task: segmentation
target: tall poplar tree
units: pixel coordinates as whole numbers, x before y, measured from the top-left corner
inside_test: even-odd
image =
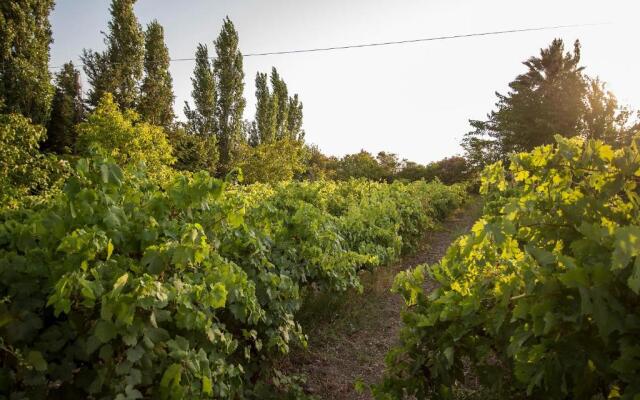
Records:
[[[145,38],[144,71],[145,75],[141,88],[141,96],[138,110],[144,120],[154,125],[161,126],[168,129],[174,118],[173,106],[174,98],[172,80],[169,70],[170,57],[169,52],[164,40],[164,29],[155,19],[147,27]]]
[[[195,66],[191,80],[193,88],[191,93],[193,101],[193,108],[185,101],[184,112],[187,119],[185,135],[178,132],[174,136],[179,142],[176,148],[184,151],[179,153],[179,163],[181,160],[180,154],[185,154],[182,161],[185,168],[191,167],[205,169],[214,173],[217,166],[219,155],[217,141],[218,127],[216,119],[216,106],[217,100],[216,85],[207,46],[199,43],[195,56]]]
[[[288,139],[298,141],[304,139],[304,132],[302,128],[303,107],[297,94],[292,97],[288,97],[288,89],[286,84],[274,67],[269,78],[266,73],[258,73],[256,77],[256,111],[255,120],[250,132],[250,143],[254,146],[260,143],[269,143],[276,140]]]
[[[281,139],[287,136],[286,130],[289,110],[288,107],[288,89],[286,84],[279,74],[276,68],[272,67],[271,75],[270,79],[273,93],[274,100],[276,104],[277,111],[276,120],[276,138]]]
[[[49,47],[52,42],[51,30],[49,15],[54,6],[54,0],[1,0],[0,5],[0,111],[7,113],[19,113],[31,119],[34,124],[45,124],[48,119],[53,92],[48,64],[50,58]]]
[[[111,19],[108,25],[109,32],[104,39],[107,49],[101,53],[85,49],[81,58],[84,64],[84,69],[91,87],[89,91],[89,104],[95,107],[105,93],[110,92],[121,109],[134,109],[139,101],[140,81],[143,75],[144,51],[144,35],[133,9],[136,0],[112,0],[110,9]]]
[[[286,129],[288,137],[294,140],[303,141],[305,133],[302,128],[303,120],[303,105],[299,98],[298,94],[294,94],[294,96],[289,98],[288,106],[287,125]]]
[[[243,131],[243,113],[246,101],[243,96],[244,83],[243,58],[238,46],[239,42],[238,34],[231,20],[227,17],[224,21],[221,32],[215,42],[216,58],[213,63],[214,73],[217,89],[216,118],[218,125],[218,144],[220,159],[220,173],[225,174],[229,170],[234,154],[242,141]]]
[[[47,128],[47,137],[42,146],[44,149],[58,153],[70,153],[74,151],[76,136],[75,126],[82,121],[84,114],[84,105],[82,95],[82,90],[80,80],[80,73],[75,67],[71,61],[63,65],[62,69],[56,74],[55,81],[55,93],[53,98],[50,117]]]
[[[216,111],[216,85],[211,65],[207,46],[203,44],[199,44],[196,51],[195,58],[195,66],[191,80],[193,89],[191,93],[194,105],[192,109],[188,102],[185,102],[184,112],[187,119],[187,126],[190,133],[196,134],[202,136],[213,136],[217,134]]]
[[[258,72],[255,79],[256,89],[256,100],[255,131],[256,137],[251,140],[253,145],[260,143],[270,143],[276,139],[278,106],[277,99],[271,95],[270,89],[268,83],[268,74]]]

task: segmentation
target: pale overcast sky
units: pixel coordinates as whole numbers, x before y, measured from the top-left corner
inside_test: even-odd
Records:
[[[165,28],[166,41],[172,58],[193,57],[198,42],[212,46],[226,14],[232,19],[239,33],[241,50],[245,53],[323,47],[542,26],[613,21],[613,25],[555,30],[331,52],[245,58],[245,92],[248,106],[244,117],[252,119],[254,112],[254,79],[257,71],[267,71],[276,66],[287,83],[290,91],[299,93],[304,105],[304,124],[308,142],[315,143],[326,153],[339,156],[364,149],[374,153],[383,150],[396,153],[401,157],[423,163],[460,153],[459,140],[469,129],[468,119],[482,119],[493,107],[496,91],[505,91],[509,81],[524,70],[521,62],[535,54],[555,37],[563,38],[570,48],[577,37],[582,43],[583,64],[588,74],[601,76],[622,103],[640,108],[640,28],[636,19],[640,13],[640,0],[544,0],[530,1],[508,0],[325,0],[321,1],[301,0],[138,0],[135,10],[142,25],[156,18]],[[83,48],[102,50],[104,46],[100,32],[107,29],[109,0],[59,0],[51,17],[54,37],[51,66],[59,65],[71,59],[76,62]],[[174,62],[171,66],[178,115],[182,116],[183,103],[190,97],[193,62]]]

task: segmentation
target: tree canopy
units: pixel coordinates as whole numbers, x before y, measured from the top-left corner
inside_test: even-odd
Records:
[[[140,120],[140,116],[132,109],[121,111],[111,94],[107,92],[94,111],[88,116],[86,121],[78,125],[78,146],[81,154],[87,155],[94,151],[102,152],[117,161],[120,165],[135,164],[143,162],[149,170],[151,175],[160,176],[167,173],[168,167],[175,162],[172,149],[162,128],[147,123]]]
[[[154,19],[147,27],[145,35],[144,70],[144,77],[141,88],[141,96],[138,110],[143,119],[151,124],[161,126],[168,129],[173,122],[174,116],[173,106],[174,99],[172,78],[169,71],[169,64],[170,60],[169,51],[165,43],[164,36],[164,28]]]
[[[104,41],[107,48],[103,53],[85,49],[81,58],[84,64],[84,69],[90,85],[88,96],[89,104],[94,107],[100,102],[105,93],[111,93],[115,102],[123,109],[134,109],[139,102],[140,88],[140,81],[143,75],[145,43],[143,30],[136,16],[133,8],[136,0],[112,0],[110,8],[111,19],[108,24],[109,31],[105,35]]]
[[[49,20],[49,15],[54,6],[54,0],[3,0],[0,4],[0,112],[7,113],[20,113],[36,124],[45,124],[48,120],[53,93],[53,87],[50,81],[49,62],[50,56],[49,47],[52,42],[51,26]]]
[[[75,126],[83,120],[85,109],[82,94],[82,89],[80,81],[80,73],[71,61],[64,64],[62,68],[55,76],[55,92],[52,104],[51,115],[47,127],[47,137],[42,147],[46,150],[61,154],[66,153],[73,153],[76,140],[76,133]]]

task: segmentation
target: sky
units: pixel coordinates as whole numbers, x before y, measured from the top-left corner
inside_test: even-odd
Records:
[[[290,93],[298,93],[304,105],[304,126],[307,142],[316,144],[326,154],[340,156],[363,149],[373,153],[386,151],[416,162],[425,163],[462,153],[460,138],[470,130],[468,119],[483,119],[494,106],[496,91],[506,92],[508,83],[525,70],[521,63],[558,37],[564,39],[570,50],[576,38],[582,42],[582,63],[589,75],[601,77],[622,104],[640,109],[640,54],[638,50],[640,1],[634,0],[482,0],[268,0],[138,0],[135,9],[142,26],[156,19],[165,27],[165,39],[172,58],[193,58],[198,42],[212,45],[220,30],[223,18],[229,15],[239,33],[241,52],[249,53],[336,46],[556,25],[610,23],[603,25],[349,50],[244,58],[246,118],[252,119],[255,111],[255,72],[268,72],[274,65],[288,85]],[[69,60],[77,62],[83,48],[104,50],[102,31],[107,31],[109,0],[57,0],[51,19],[54,42],[51,48],[51,66],[55,67]],[[182,117],[184,102],[190,99],[193,61],[171,63],[177,116]]]

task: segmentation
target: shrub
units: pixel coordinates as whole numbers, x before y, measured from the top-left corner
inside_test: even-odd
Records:
[[[241,148],[238,155],[234,161],[233,166],[241,169],[246,183],[251,183],[259,182],[268,183],[274,183],[291,180],[295,176],[301,173],[305,170],[304,159],[304,150],[301,143],[295,140],[285,139],[259,144],[255,147],[244,145]]]
[[[218,160],[217,140],[215,135],[204,136],[187,132],[183,127],[178,125],[173,127],[169,132],[168,137],[171,145],[174,150],[176,161],[172,166],[178,170],[195,172],[203,170],[215,176]]]
[[[485,213],[469,233],[453,244],[438,265],[422,266],[397,276],[394,289],[402,294],[410,307],[404,314],[400,346],[388,354],[389,371],[383,383],[373,389],[378,398],[451,398],[460,387],[475,380],[496,398],[611,398],[636,399],[640,394],[640,192],[640,136],[631,146],[616,151],[600,142],[556,137],[557,145],[540,147],[513,157],[508,170],[500,163],[487,167],[482,176],[482,191],[488,199]],[[426,274],[439,285],[432,293],[424,293],[423,282]]]
[[[24,196],[35,195],[40,195],[53,188],[59,180],[65,175],[66,163],[53,156],[46,156],[39,152],[39,145],[45,135],[45,129],[38,125],[33,125],[30,120],[18,114],[0,114],[0,205],[14,207],[25,200]]]
[[[119,165],[136,164],[142,161],[154,177],[166,177],[169,172],[168,166],[174,164],[173,150],[162,128],[140,121],[138,115],[132,110],[120,111],[111,94],[107,93],[93,112],[87,117],[87,121],[79,124],[77,128],[78,134],[77,144],[80,154],[86,155],[90,154],[93,147],[97,146],[104,155],[113,158]]]

